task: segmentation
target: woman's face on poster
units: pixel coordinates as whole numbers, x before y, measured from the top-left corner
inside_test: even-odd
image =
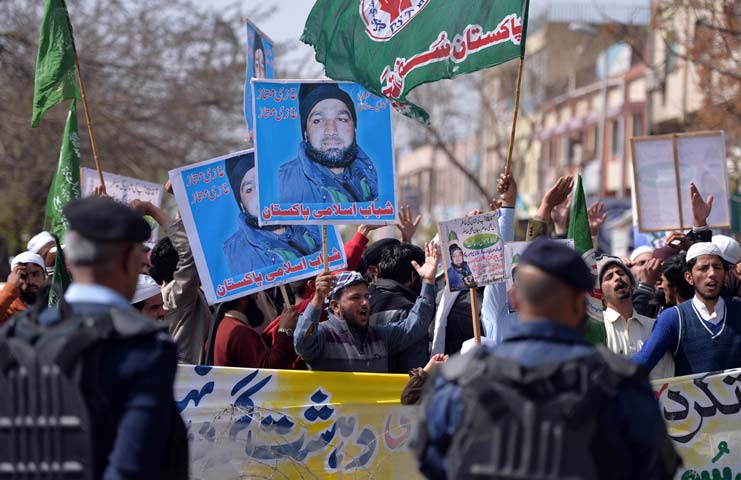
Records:
[[[451,255],[452,262],[455,266],[459,267],[463,265],[464,261],[464,255],[462,251],[460,250],[454,250]]]
[[[252,216],[257,216],[259,212],[259,203],[256,188],[256,169],[254,168],[247,171],[241,181],[240,188],[240,201],[244,209]]]

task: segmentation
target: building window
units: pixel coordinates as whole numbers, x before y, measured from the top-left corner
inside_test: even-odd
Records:
[[[612,139],[612,147],[611,151],[613,156],[617,156],[621,153],[622,141],[621,131],[619,121],[620,120],[616,120],[612,122],[612,133],[611,137]]]
[[[677,56],[678,42],[668,42],[666,45],[665,59],[664,70],[665,77],[672,73],[676,70],[677,66]]]

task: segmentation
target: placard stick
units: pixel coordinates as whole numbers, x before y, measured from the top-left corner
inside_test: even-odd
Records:
[[[281,292],[284,303],[284,306],[288,306],[291,305],[290,299],[287,292],[285,285],[280,285],[279,287]]]
[[[327,230],[327,226],[322,224],[322,252],[324,268],[324,272],[329,272],[328,246],[328,242],[327,237],[328,237]]]
[[[473,328],[475,343],[477,346],[481,344],[481,336],[479,320],[478,308],[477,301],[476,288],[474,287],[469,289],[472,316]]]
[[[673,133],[672,137],[673,155],[675,175],[676,180],[677,196],[680,230],[684,230],[685,228],[683,219],[683,215],[682,200],[680,179],[679,166],[678,152],[677,141],[677,135]]]

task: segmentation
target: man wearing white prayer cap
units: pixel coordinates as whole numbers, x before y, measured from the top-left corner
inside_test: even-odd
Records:
[[[151,276],[143,274],[139,274],[135,293],[131,301],[132,306],[138,310],[144,315],[154,320],[163,320],[165,316],[164,303],[160,288]]]
[[[663,312],[658,316],[653,332],[643,348],[633,359],[650,370],[667,351],[672,353],[675,361],[675,375],[679,376],[741,367],[741,299],[723,299],[721,292],[728,269],[728,262],[724,260],[722,250],[715,244],[708,241],[692,244],[686,255],[687,271],[684,277],[696,292],[693,298]]]
[[[712,243],[718,246],[721,252],[721,257],[731,265],[734,265],[741,261],[741,245],[733,238],[723,235],[714,235],[712,238]]]
[[[629,258],[630,262],[630,268],[633,275],[636,279],[640,278],[640,271],[653,256],[654,248],[649,246],[644,245],[638,247],[632,251]]]
[[[27,249],[29,252],[36,253],[44,258],[46,254],[51,248],[55,246],[55,242],[53,236],[47,231],[42,231],[30,239],[27,245]]]
[[[718,246],[721,252],[721,256],[730,266],[725,281],[725,289],[723,296],[727,298],[734,297],[741,297],[741,262],[741,245],[733,238],[723,235],[714,235],[711,242]]]
[[[11,262],[11,272],[4,287],[0,292],[0,324],[4,323],[14,314],[27,308],[34,303],[39,292],[46,279],[46,272],[43,258],[35,253],[27,251],[15,256]]]

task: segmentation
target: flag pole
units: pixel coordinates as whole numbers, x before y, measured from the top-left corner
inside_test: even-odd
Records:
[[[511,131],[508,153],[506,161],[504,173],[506,175],[510,173],[510,168],[516,130],[516,123],[518,118],[521,84],[524,60],[524,58],[520,56],[519,62],[515,96],[514,110]]]
[[[95,164],[99,177],[102,193],[106,195],[106,189],[104,179],[97,152],[97,148],[94,136],[93,128],[90,116],[89,114],[87,100],[79,62],[76,52],[74,56],[75,60],[77,77],[80,88],[81,97],[83,105],[88,133],[90,138],[92,151]]]

